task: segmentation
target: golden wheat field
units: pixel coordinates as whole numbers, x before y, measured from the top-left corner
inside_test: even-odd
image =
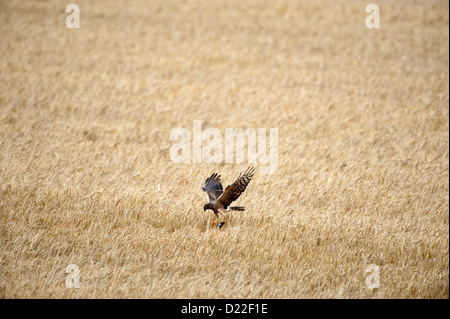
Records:
[[[449,298],[449,1],[376,1],[380,9],[380,28],[366,28],[367,3],[359,1],[224,0],[72,1],[79,6],[80,28],[66,28],[68,1],[0,1],[0,211],[1,217],[0,298]],[[175,163],[169,155],[176,141],[169,139],[174,128],[185,128],[193,139],[193,124],[200,119],[203,129],[250,128],[278,128],[278,167],[274,174],[261,174],[261,162],[255,163],[256,173],[244,194],[233,204],[245,206],[246,212],[233,212],[222,229],[212,225],[214,213],[202,210],[207,198],[202,188],[206,178],[219,171],[225,187],[249,166],[247,154],[243,163],[193,163]],[[79,289],[70,285],[73,273],[66,269],[70,264],[78,268]]]

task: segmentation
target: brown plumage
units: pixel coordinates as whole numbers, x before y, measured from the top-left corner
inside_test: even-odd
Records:
[[[219,229],[225,224],[224,217],[225,213],[232,211],[244,211],[246,207],[240,206],[229,207],[229,205],[234,201],[238,199],[240,195],[244,192],[255,172],[255,168],[249,167],[243,175],[241,172],[237,180],[232,184],[227,187],[224,192],[221,182],[221,176],[216,173],[213,174],[206,180],[202,190],[207,193],[208,201],[204,206],[204,212],[208,209],[213,210],[216,217],[216,219],[213,224],[215,224],[220,216],[222,220],[219,224]]]

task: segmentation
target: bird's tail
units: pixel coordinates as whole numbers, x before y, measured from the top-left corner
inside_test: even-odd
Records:
[[[245,211],[245,207],[241,206],[233,206],[235,207],[231,207],[229,208],[233,211]]]

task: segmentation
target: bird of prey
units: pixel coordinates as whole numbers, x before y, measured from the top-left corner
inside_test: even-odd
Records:
[[[220,216],[221,221],[218,225],[220,229],[225,223],[224,218],[226,213],[230,211],[244,211],[246,207],[240,206],[228,206],[234,201],[244,192],[252,177],[256,169],[250,166],[243,175],[241,172],[237,180],[232,184],[227,187],[224,192],[221,182],[221,176],[216,173],[213,174],[208,178],[206,180],[202,190],[207,193],[208,202],[204,206],[204,212],[208,209],[212,210],[217,218],[213,223],[215,226]]]

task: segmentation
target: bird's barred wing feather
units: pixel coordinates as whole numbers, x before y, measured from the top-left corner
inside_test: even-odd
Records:
[[[223,188],[221,182],[221,176],[216,173],[215,173],[210,176],[210,177],[206,179],[205,183],[202,189],[203,191],[207,192],[208,202],[213,202],[215,201],[221,196],[223,192]]]
[[[232,184],[228,186],[220,197],[218,198],[218,202],[226,207],[230,205],[234,201],[244,192],[252,177],[255,171],[255,168],[249,167],[244,174],[241,173],[236,181]]]

